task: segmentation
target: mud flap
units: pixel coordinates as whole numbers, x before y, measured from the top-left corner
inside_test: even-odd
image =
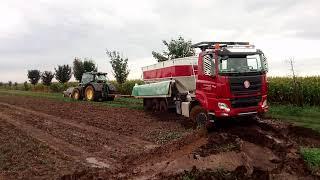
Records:
[[[190,116],[190,102],[182,102],[181,104],[181,108],[182,114],[183,116],[188,117]]]

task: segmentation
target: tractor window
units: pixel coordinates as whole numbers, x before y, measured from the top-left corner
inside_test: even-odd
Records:
[[[98,81],[106,81],[107,80],[106,75],[102,74],[98,75],[96,77],[97,82]]]
[[[83,74],[82,81],[83,84],[89,83],[89,82],[93,81],[93,75],[91,74]]]

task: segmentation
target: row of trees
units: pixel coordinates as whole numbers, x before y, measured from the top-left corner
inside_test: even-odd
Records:
[[[40,72],[40,70],[28,70],[28,74],[27,75],[30,83],[34,85],[36,85],[39,81],[41,79],[43,84],[47,86],[51,85],[52,81],[53,78],[55,77],[60,83],[64,83],[68,82],[71,78],[72,74],[71,71],[71,67],[68,65],[60,65],[56,68],[55,69],[55,73],[48,71]]]
[[[86,58],[83,60],[79,58],[75,58],[73,62],[73,68],[68,65],[60,65],[52,71],[48,71],[40,72],[40,70],[29,70],[27,75],[30,83],[34,85],[38,83],[41,79],[42,83],[47,86],[51,85],[53,78],[55,78],[58,82],[63,83],[68,82],[71,78],[73,73],[76,80],[80,82],[82,77],[83,73],[88,72],[97,72],[98,68],[92,59]],[[160,62],[176,58],[186,57],[195,55],[195,50],[191,47],[192,43],[191,40],[187,41],[182,37],[180,36],[176,39],[172,39],[169,42],[165,40],[162,41],[166,48],[162,53],[160,53],[153,51],[152,52],[153,57],[159,62]],[[112,67],[114,76],[117,82],[120,84],[124,83],[126,81],[129,74],[128,63],[128,59],[121,56],[119,52],[106,50],[106,54],[110,59],[110,63]],[[11,80],[7,85],[12,86]]]
[[[86,58],[83,60],[79,58],[74,58],[72,70],[69,65],[60,65],[56,68],[54,73],[50,71],[39,72],[41,70],[29,70],[27,75],[30,83],[34,85],[38,83],[41,78],[43,84],[47,86],[51,85],[54,76],[56,80],[61,83],[65,83],[69,81],[73,74],[76,80],[80,82],[84,73],[89,72],[97,72],[98,68],[92,59]],[[128,64],[128,58],[123,58],[118,51],[111,51],[107,50],[106,53],[110,60],[113,69],[113,73],[118,83],[121,84],[125,82],[127,78],[129,73]]]
[[[56,80],[61,83],[65,83],[69,81],[71,79],[72,75],[72,70],[70,66],[68,65],[58,65],[57,69],[56,67],[54,73],[50,71],[47,71],[41,72],[38,70],[29,70],[27,75],[30,83],[34,85],[38,83],[41,78],[43,84],[47,86],[51,85],[54,76]],[[73,62],[73,74],[76,80],[81,81],[81,76],[82,78],[83,73],[88,72],[97,71],[98,69],[93,60],[86,58],[85,58],[83,62],[80,58],[75,58]]]

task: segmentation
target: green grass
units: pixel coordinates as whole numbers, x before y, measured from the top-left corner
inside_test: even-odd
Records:
[[[314,171],[319,171],[320,169],[320,148],[302,148],[301,147],[300,152],[305,161],[308,165],[311,170]]]
[[[123,107],[131,109],[143,109],[142,101],[141,99],[129,98],[117,98],[113,101],[96,102],[76,101],[70,98],[63,97],[61,93],[52,93],[34,92],[30,91],[10,90],[5,90],[1,89],[0,91],[0,95],[11,96],[25,96],[30,97],[43,98],[52,99],[60,101],[76,103],[92,103],[98,105],[102,105],[114,107],[118,107],[123,108]]]
[[[280,119],[286,121],[291,122],[299,126],[300,126],[313,129],[319,132],[320,132],[320,107],[314,106],[309,106],[299,107],[291,105],[280,105],[272,104],[270,107],[269,111],[267,114],[267,116],[274,118]]]

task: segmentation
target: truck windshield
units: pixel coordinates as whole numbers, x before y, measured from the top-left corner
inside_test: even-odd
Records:
[[[261,72],[265,69],[264,68],[262,60],[261,55],[257,54],[255,55],[251,55],[231,56],[225,56],[220,58],[219,65],[219,73],[237,73],[256,72]]]

